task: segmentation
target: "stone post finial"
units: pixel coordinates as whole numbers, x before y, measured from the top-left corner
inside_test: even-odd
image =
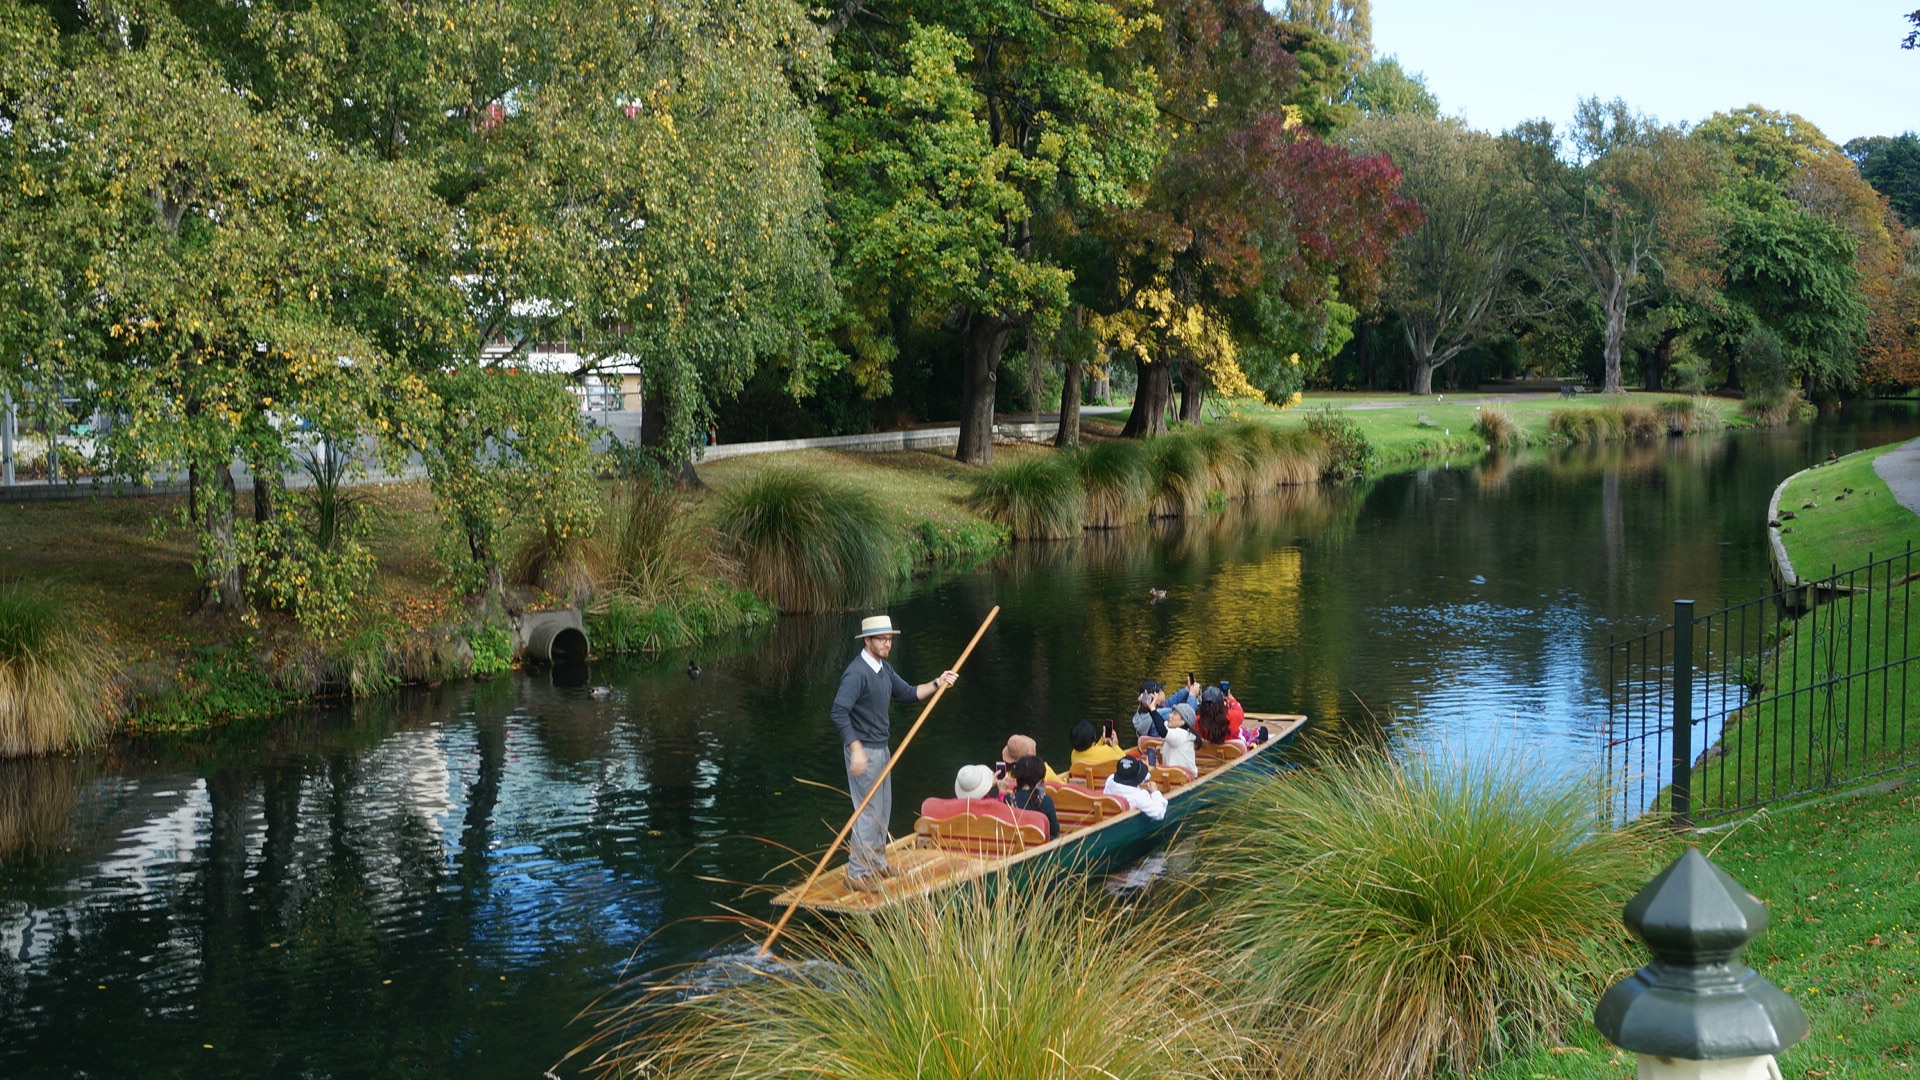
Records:
[[[1640,1077],[1778,1076],[1770,1056],[1805,1038],[1809,1027],[1800,1007],[1736,956],[1766,928],[1767,914],[1760,902],[1698,851],[1690,848],[1642,889],[1624,909],[1623,923],[1652,949],[1653,961],[1606,992],[1593,1013],[1596,1027],[1612,1044],[1640,1055]]]

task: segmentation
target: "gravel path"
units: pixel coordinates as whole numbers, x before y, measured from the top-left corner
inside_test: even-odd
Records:
[[[1875,471],[1886,484],[1900,505],[1916,514],[1920,514],[1920,438],[1878,457],[1874,463]]]

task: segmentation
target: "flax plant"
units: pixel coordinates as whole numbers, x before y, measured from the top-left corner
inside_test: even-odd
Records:
[[[1653,834],[1638,828],[1614,832],[1596,821],[1596,801],[1583,785],[1529,782],[1514,762],[1444,763],[1420,754],[1402,763],[1378,753],[1357,755],[1317,770],[1286,773],[1262,782],[1210,832],[1209,868],[1223,942],[1236,950],[1246,994],[1269,1003],[1269,1021],[1285,1031],[1283,1074],[1413,1080],[1455,1071],[1466,1076],[1514,1051],[1556,1038],[1632,960],[1617,918],[1622,905],[1653,873]]]
[[[593,1054],[589,1067],[604,1078],[651,1077],[695,1079],[803,1077],[809,1080],[1049,1080],[1152,1080],[1246,1075],[1248,1049],[1209,972],[1213,956],[1170,913],[1124,908],[1075,875],[1053,874],[1004,885],[994,878],[869,914],[813,926],[791,939],[780,961],[663,986],[603,1018],[598,1035],[575,1054]]]
[[[899,565],[895,555],[895,529],[874,496],[801,469],[775,468],[723,492],[718,499],[717,525],[722,553],[738,562],[748,586],[783,612],[840,611],[881,599]]]
[[[1098,444],[1080,454],[1076,461],[1086,493],[1087,507],[1086,526],[1095,529],[1112,529],[1146,520],[1155,495],[1146,450],[1137,440],[1123,439]]]
[[[1088,514],[1088,494],[1074,463],[1056,453],[1026,454],[982,472],[974,478],[972,490],[966,501],[970,508],[1007,528],[1016,539],[1066,539],[1080,535]]]
[[[0,585],[0,757],[52,752],[91,743],[111,720],[113,657],[99,629],[80,613],[64,605],[44,591],[16,582]]]

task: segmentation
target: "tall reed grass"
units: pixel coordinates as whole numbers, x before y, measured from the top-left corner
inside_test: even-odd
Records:
[[[1078,536],[1087,519],[1089,495],[1073,462],[1053,452],[1023,454],[977,474],[966,502],[969,508],[1008,528],[1015,539],[1065,539]]]
[[[1078,879],[1053,876],[1001,888],[995,880],[800,931],[779,963],[736,968],[698,983],[682,978],[604,1018],[596,1040],[581,1048],[600,1077],[676,1077],[698,1080],[785,1076],[838,1080],[1028,1080],[1034,1078],[1130,1080],[1231,1075],[1245,1048],[1207,974],[1209,954],[1203,942],[1147,912],[1125,910]],[[1134,932],[1150,924],[1167,932]]]
[[[1618,407],[1600,406],[1589,408],[1569,408],[1552,410],[1548,418],[1548,431],[1572,443],[1596,443],[1620,440],[1625,433],[1626,429]]]
[[[689,645],[706,637],[762,623],[772,615],[766,604],[735,583],[741,572],[738,563],[724,555],[714,531],[696,521],[685,498],[654,477],[633,478],[613,494],[583,552],[583,562],[594,583],[594,599],[588,610],[593,642],[603,652],[652,651]]]
[[[1665,421],[1668,433],[1674,436],[1683,436],[1718,430],[1725,427],[1725,417],[1717,403],[1706,397],[1698,395],[1686,398],[1661,400],[1656,407]]]
[[[1099,443],[1079,454],[1076,461],[1086,493],[1086,527],[1096,529],[1110,529],[1146,520],[1154,500],[1153,479],[1146,446],[1137,440],[1123,439]]]
[[[1147,444],[1150,484],[1154,494],[1150,515],[1154,517],[1178,517],[1204,513],[1211,475],[1204,451],[1193,439],[1176,435],[1155,439]]]
[[[1653,833],[1609,830],[1596,823],[1593,793],[1576,784],[1548,785],[1525,781],[1511,762],[1445,763],[1421,755],[1401,763],[1381,754],[1360,754],[1322,769],[1282,774],[1261,783],[1213,827],[1207,860],[1219,906],[1221,943],[1240,957],[1249,995],[1269,1000],[1288,1032],[1283,1071],[1299,1076],[1347,1076],[1405,1080],[1457,1071],[1465,1076],[1513,1051],[1549,1039],[1586,1012],[1607,981],[1631,961],[1616,926],[1620,907],[1652,873]]]
[[[1619,407],[1620,423],[1625,437],[1633,439],[1652,439],[1666,434],[1666,420],[1654,406],[1632,401]]]
[[[112,653],[99,629],[82,613],[45,590],[14,582],[0,584],[0,757],[45,753],[91,743],[111,720],[114,666]]]
[[[1804,397],[1799,387],[1786,387],[1780,390],[1752,391],[1743,399],[1740,408],[1754,426],[1765,427],[1781,426],[1798,416],[1805,405]]]
[[[722,553],[738,562],[746,584],[782,612],[840,611],[880,600],[898,567],[893,523],[871,494],[828,480],[814,471],[776,467],[722,492],[717,500],[717,525]]]

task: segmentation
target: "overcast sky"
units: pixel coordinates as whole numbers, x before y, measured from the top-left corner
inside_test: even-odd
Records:
[[[1805,116],[1838,144],[1856,136],[1920,130],[1920,52],[1898,47],[1909,27],[1904,17],[1920,0],[1609,0],[1605,3],[1576,3],[1571,0],[1371,0],[1375,55],[1397,54],[1406,69],[1423,73],[1446,113],[1463,116],[1475,127],[1498,132],[1535,116],[1565,124],[1581,96],[1623,97],[1633,106],[1666,122],[1698,122],[1717,112],[1753,103]]]

